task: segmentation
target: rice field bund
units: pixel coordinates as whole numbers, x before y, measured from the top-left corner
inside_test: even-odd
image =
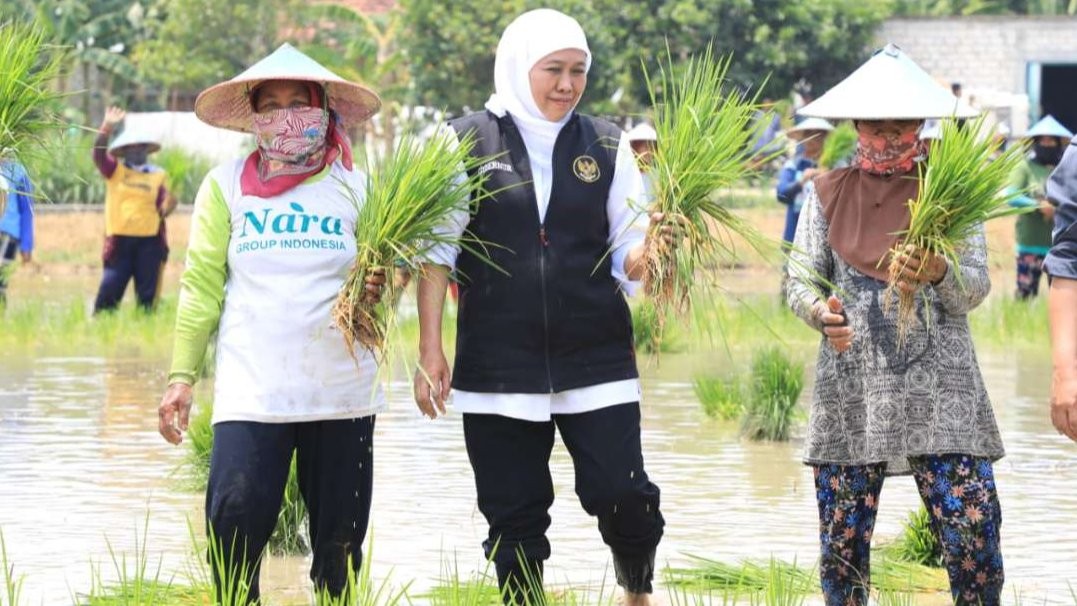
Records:
[[[158,436],[156,409],[169,365],[172,323],[190,216],[180,211],[167,222],[172,246],[157,314],[139,314],[128,297],[120,313],[92,320],[89,310],[99,271],[101,215],[91,212],[40,212],[36,261],[13,275],[8,307],[0,318],[0,555],[0,606],[211,604],[202,512],[209,439],[212,377],[198,384],[194,430],[179,448],[168,445]],[[779,304],[779,267],[746,251],[738,265],[716,268],[716,283],[683,314],[671,316],[660,339],[653,339],[654,309],[633,300],[643,382],[643,445],[649,471],[660,488],[667,527],[659,552],[658,598],[662,604],[818,604],[818,517],[810,470],[799,461],[818,338]],[[408,290],[399,303],[384,380],[390,405],[377,424],[369,564],[358,577],[359,604],[496,605],[496,585],[479,549],[487,527],[478,509],[458,414],[433,422],[422,417],[412,401],[409,363],[416,357],[415,294]],[[1047,413],[1050,365],[1044,301],[1015,304],[1012,291],[1012,217],[988,225],[994,293],[971,317],[981,365],[1009,454],[995,467],[1005,520],[1002,531],[1009,604],[1077,604],[1077,449],[1052,429]],[[889,479],[878,515],[873,566],[879,604],[948,604],[946,582],[911,478]],[[608,551],[574,495],[571,459],[558,443],[551,461],[557,496],[550,535],[555,550],[546,568],[550,604],[613,604],[617,598]],[[294,490],[287,493],[274,544],[261,573],[266,605],[332,604],[310,593],[303,504]],[[734,212],[768,236],[780,233],[783,209],[763,189],[746,191],[746,198],[765,200]]]

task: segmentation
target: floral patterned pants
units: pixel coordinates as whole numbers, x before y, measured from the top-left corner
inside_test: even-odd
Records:
[[[1017,288],[1017,297],[1020,299],[1026,299],[1038,296],[1039,286],[1041,279],[1043,266],[1045,259],[1045,255],[1029,254],[1018,254],[1017,259],[1016,284]]]
[[[961,454],[943,455],[911,457],[909,461],[922,499],[931,515],[932,528],[941,541],[953,599],[957,605],[995,606],[999,604],[1004,578],[1000,541],[1001,513],[990,460]],[[820,564],[821,583],[827,606],[860,606],[868,603],[870,546],[886,464],[861,466],[813,465],[820,518],[821,559]]]

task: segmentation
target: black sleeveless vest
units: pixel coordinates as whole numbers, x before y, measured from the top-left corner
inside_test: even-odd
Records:
[[[494,269],[466,250],[458,257],[459,302],[453,387],[465,391],[496,393],[550,393],[638,377],[629,308],[611,273],[607,200],[613,177],[620,129],[605,121],[576,114],[563,126],[554,145],[552,191],[544,222],[539,220],[528,155],[522,138],[511,118],[482,111],[450,122],[460,137],[469,132],[476,138],[472,154],[481,158],[497,156],[477,169],[486,176],[485,189],[499,193],[474,207],[467,230],[480,241],[492,244],[485,250],[499,269]]]

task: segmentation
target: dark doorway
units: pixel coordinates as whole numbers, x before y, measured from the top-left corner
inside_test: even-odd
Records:
[[[1040,99],[1043,115],[1051,115],[1072,131],[1077,131],[1077,64],[1042,64]]]

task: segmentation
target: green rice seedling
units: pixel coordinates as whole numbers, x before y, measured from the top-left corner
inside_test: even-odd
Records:
[[[215,578],[219,584],[213,589],[215,604],[228,605],[248,605],[250,595],[251,563],[242,558],[234,563],[237,546],[233,541],[228,541],[228,551],[225,550],[225,541],[215,536],[209,527],[206,542],[208,569],[204,567],[199,568],[201,579],[213,586]],[[198,540],[192,526],[188,525],[193,543],[198,544]]]
[[[51,84],[59,75],[63,57],[61,49],[50,44],[42,28],[19,22],[0,22],[0,77],[0,157],[21,157],[29,146],[40,141],[43,134],[59,123],[57,111],[62,95],[52,90]],[[0,201],[0,214],[4,204]]]
[[[895,542],[885,548],[887,556],[896,560],[920,564],[931,567],[939,568],[943,566],[943,553],[941,544],[932,526],[932,517],[925,507],[921,506],[918,510],[910,513],[906,521],[902,532]]]
[[[990,297],[984,304],[977,307],[969,316],[970,327],[978,345],[989,344],[1011,348],[1017,345],[1026,345],[1046,348],[1049,342],[1050,330],[1049,331],[1046,297],[1040,297],[1030,300],[1017,300],[1009,296]]]
[[[807,592],[815,578],[810,571],[773,558],[769,560],[744,560],[737,564],[732,564],[702,557],[689,555],[695,564],[689,567],[667,568],[665,572],[665,579],[668,586],[693,590],[712,590],[733,591],[735,595],[748,595],[765,591],[772,582],[779,578],[783,586],[799,588]]]
[[[727,421],[738,418],[744,409],[745,394],[741,383],[736,379],[715,378],[700,376],[694,379],[693,383],[695,392],[707,416]]]
[[[195,405],[195,409],[190,419],[186,436],[188,450],[184,462],[184,467],[189,473],[193,490],[203,490],[207,487],[213,443],[213,428],[212,423],[213,405],[212,401],[199,399]]]
[[[461,578],[458,563],[454,560],[451,564],[447,561],[443,561],[441,577],[438,584],[418,596],[424,604],[432,606],[499,606],[502,602],[496,576],[491,572],[492,562],[487,560],[485,568],[476,575],[466,579]]]
[[[803,366],[792,360],[778,347],[766,347],[753,357],[750,388],[741,430],[749,439],[783,441],[789,439],[793,423],[798,416],[797,402],[804,385]]]
[[[179,203],[193,204],[195,195],[204,177],[213,167],[212,161],[200,155],[188,152],[179,148],[171,148],[162,150],[154,156],[154,162],[161,167],[168,176],[168,190],[176,198]]]
[[[315,606],[396,606],[408,603],[407,594],[407,586],[396,590],[392,587],[388,578],[381,581],[375,581],[372,572],[373,532],[371,532],[362,562],[358,571],[353,571],[351,558],[349,556],[348,565],[349,574],[346,588],[340,596],[334,596],[324,589],[316,589],[313,596]]]
[[[878,606],[916,606],[915,594],[908,592],[895,591],[887,589],[878,591],[877,602]]]
[[[310,551],[310,544],[307,534],[307,528],[308,514],[305,503],[299,489],[295,454],[293,453],[288,477],[276,526],[269,540],[267,547],[273,555],[307,555]]]
[[[658,314],[657,330],[661,333],[670,312],[680,312],[689,307],[697,270],[716,267],[737,256],[734,237],[765,257],[771,257],[777,249],[775,244],[718,200],[717,194],[742,181],[753,170],[751,143],[759,130],[751,125],[760,105],[755,97],[736,90],[726,80],[731,60],[716,58],[709,47],[705,52],[676,65],[668,51],[655,79],[644,69],[654,111],[654,124],[658,139],[652,171],[654,201],[652,211],[664,213],[666,225],[684,233],[684,243],[676,247],[668,247],[661,238],[649,238],[645,258],[644,290],[655,303]]]
[[[822,167],[829,170],[852,158],[856,150],[858,134],[850,122],[842,122],[828,135],[821,153],[819,163]]]
[[[772,558],[769,563],[767,571],[768,575],[765,589],[759,593],[753,595],[750,601],[753,606],[801,606],[805,603],[806,597],[813,585],[814,580],[808,581],[794,562],[790,567]]]
[[[92,582],[90,593],[78,602],[81,606],[170,606],[201,605],[207,603],[210,592],[208,585],[179,585],[175,583],[175,575],[164,575],[161,557],[151,564],[146,541],[148,534],[149,516],[147,512],[141,534],[136,528],[134,554],[129,561],[127,553],[118,553],[106,537],[106,543],[115,579],[107,582],[103,580],[100,565],[92,565]]]
[[[8,558],[5,541],[2,529],[0,529],[0,564],[3,567],[4,595],[0,596],[0,606],[20,606],[22,601],[21,599],[24,577],[20,575],[15,575],[14,565]]]
[[[633,329],[633,337],[636,348],[650,354],[671,352],[676,350],[678,345],[677,335],[674,331],[668,330],[662,331],[658,330],[659,322],[658,311],[652,301],[644,300],[633,307],[631,314]]]
[[[948,577],[944,569],[928,567],[921,564],[901,561],[889,556],[885,549],[881,550],[873,550],[871,565],[871,585],[880,591],[927,593],[948,591],[949,587]]]
[[[351,271],[340,291],[332,314],[352,353],[356,344],[384,359],[387,332],[395,324],[396,308],[390,303],[397,297],[392,280],[387,278],[382,304],[371,303],[365,289],[365,277],[380,269],[391,279],[394,265],[401,262],[415,272],[421,271],[420,259],[436,245],[455,244],[481,255],[483,249],[465,234],[461,239],[446,235],[444,227],[456,213],[467,210],[490,194],[481,189],[483,179],[476,171],[487,158],[477,158],[469,154],[475,142],[470,136],[458,141],[450,134],[442,134],[422,143],[413,135],[405,135],[391,155],[375,160],[368,160],[368,184],[361,203],[356,192],[347,192],[359,208],[356,228],[357,256]]]
[[[1005,190],[1013,170],[1024,160],[1025,149],[1024,145],[1014,145],[992,160],[998,146],[991,138],[981,138],[984,117],[960,127],[954,120],[943,120],[942,125],[942,139],[935,142],[926,162],[920,166],[921,185],[917,199],[909,201],[910,227],[902,233],[891,254],[887,307],[897,298],[897,320],[899,343],[903,343],[909,331],[916,323],[916,299],[918,292],[905,292],[897,289],[897,282],[906,267],[899,262],[897,255],[908,247],[945,258],[952,267],[957,267],[962,249],[988,220],[1027,212],[1029,208],[1016,208],[1008,205],[1013,193]]]

